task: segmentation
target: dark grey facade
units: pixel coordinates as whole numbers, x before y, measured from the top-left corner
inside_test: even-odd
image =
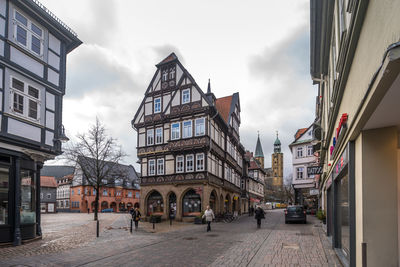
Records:
[[[40,190],[40,197],[41,209],[41,213],[53,213],[57,211],[56,206],[56,198],[57,188],[55,187],[44,187],[42,186]]]
[[[53,158],[61,153],[61,142],[64,136],[64,130],[62,124],[62,98],[65,93],[66,57],[68,53],[81,44],[76,34],[53,14],[36,0],[19,1],[15,0],[0,0],[0,180],[0,242],[11,242],[15,245],[20,245],[22,240],[35,238],[41,236],[40,219],[40,171],[45,161]]]

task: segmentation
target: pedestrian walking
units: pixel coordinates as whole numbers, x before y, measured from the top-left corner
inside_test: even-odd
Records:
[[[138,228],[138,224],[140,220],[141,214],[137,206],[132,212],[132,218],[135,224],[135,232]]]
[[[255,218],[257,221],[257,228],[260,228],[261,226],[261,219],[265,219],[264,213],[263,209],[259,206],[258,205],[255,211]]]
[[[211,231],[211,223],[212,221],[215,217],[213,212],[211,208],[209,207],[211,206],[207,206],[207,207],[202,218],[205,218],[207,223],[207,232]]]
[[[87,213],[89,214],[90,213],[90,209],[88,207],[87,209]]]
[[[254,207],[252,206],[250,206],[250,216],[253,216],[254,212]]]

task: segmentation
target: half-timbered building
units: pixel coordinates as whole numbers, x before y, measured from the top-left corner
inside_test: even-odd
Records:
[[[18,246],[22,240],[37,238],[41,236],[40,222],[40,171],[44,161],[53,158],[61,153],[61,141],[66,139],[62,122],[62,100],[65,93],[66,77],[66,55],[82,43],[76,34],[50,11],[36,0],[0,0],[0,242],[12,242]]]
[[[164,218],[173,213],[178,220],[200,215],[201,211],[208,205],[217,213],[239,211],[240,187],[242,172],[244,149],[240,142],[239,128],[240,124],[240,102],[238,93],[217,99],[211,91],[210,82],[206,95],[200,88],[188,71],[182,65],[174,53],[156,65],[157,69],[147,89],[143,100],[132,122],[132,126],[137,132],[137,153],[141,166],[141,208],[145,216],[159,214]]]

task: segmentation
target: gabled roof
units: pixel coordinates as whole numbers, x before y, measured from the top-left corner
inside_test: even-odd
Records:
[[[57,183],[55,177],[53,176],[42,176],[41,175],[40,180],[41,187],[57,187]]]
[[[71,166],[59,166],[61,165],[55,166],[50,166],[52,165],[47,166],[45,165],[42,169],[40,174],[44,176],[52,176],[56,178],[56,179],[61,178],[68,175],[73,175],[75,170],[75,167]]]
[[[178,59],[174,52],[171,53],[171,54],[164,59],[159,63],[156,65],[157,67],[164,64],[177,60],[178,60]]]
[[[300,130],[299,128],[295,134],[295,140],[299,139],[307,130],[309,128],[301,128]]]

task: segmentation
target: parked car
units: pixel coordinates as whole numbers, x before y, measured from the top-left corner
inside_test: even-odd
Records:
[[[285,222],[286,224],[289,222],[302,222],[306,224],[306,212],[303,206],[290,206],[284,211],[285,213]]]
[[[112,208],[109,208],[101,210],[102,214],[103,213],[113,212],[113,209]]]

